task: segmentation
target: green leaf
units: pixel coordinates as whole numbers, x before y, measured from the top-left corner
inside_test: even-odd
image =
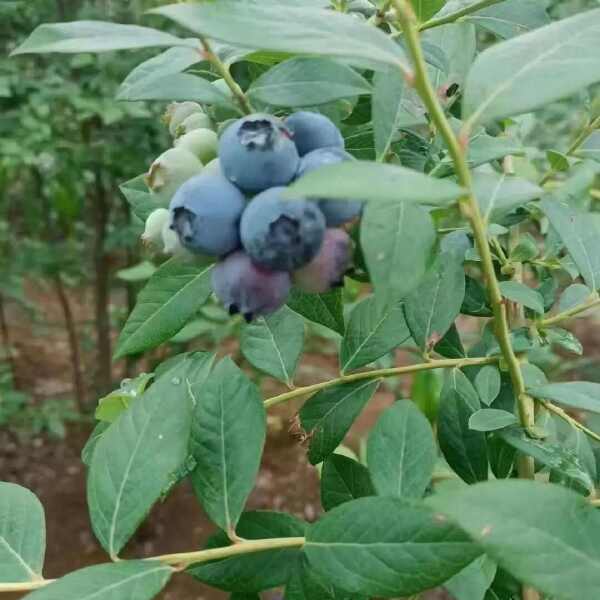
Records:
[[[157,346],[166,341],[181,329],[208,298],[211,292],[211,276],[212,264],[197,264],[177,258],[173,258],[162,264],[139,294],[135,308],[129,317],[120,335],[115,353],[115,359],[131,354],[138,353]]]
[[[501,376],[498,368],[494,365],[485,365],[477,371],[473,381],[476,390],[481,401],[488,406],[494,401],[500,392],[501,386]]]
[[[114,422],[121,413],[129,407],[130,403],[143,393],[153,377],[153,374],[143,373],[132,379],[126,379],[121,382],[121,386],[106,396],[99,399],[97,408],[94,415],[97,420],[110,423]]]
[[[438,438],[441,449],[450,467],[465,481],[469,483],[487,479],[488,475],[488,463],[485,434],[469,428],[469,421],[472,415],[480,409],[480,403],[476,391],[471,383],[459,369],[452,369],[445,374],[444,383],[441,394],[438,421]]]
[[[580,381],[560,383],[552,383],[545,385],[539,385],[528,388],[529,393],[536,397],[557,402],[566,406],[577,409],[593,412],[600,413],[600,384],[596,383]]]
[[[409,0],[412,6],[416,16],[419,21],[424,22],[431,18],[434,15],[443,7],[447,0]]]
[[[120,270],[116,272],[117,278],[123,281],[132,282],[144,281],[150,278],[155,273],[156,269],[155,265],[147,260],[145,260],[137,264]]]
[[[212,355],[202,353],[183,360],[161,377],[130,405],[102,435],[96,444],[92,457],[87,480],[87,498],[93,529],[99,541],[111,557],[116,557],[165,488],[170,484],[173,475],[186,459],[188,452],[193,389],[196,374],[203,371],[212,361]]]
[[[378,299],[388,303],[396,303],[417,287],[424,276],[430,263],[430,259],[436,239],[436,231],[429,213],[423,208],[405,203],[400,204],[367,204],[361,223],[361,242],[368,268]]]
[[[443,206],[453,203],[464,194],[463,189],[455,183],[447,179],[436,179],[415,170],[396,165],[376,163],[368,161],[350,161],[333,165],[328,165],[306,174],[291,185],[286,195],[293,198],[298,196],[335,199],[340,201],[357,200],[371,201],[379,203],[392,203],[396,206],[403,203],[417,203],[432,206]]]
[[[414,402],[428,419],[430,423],[436,423],[439,406],[439,399],[441,388],[441,375],[433,370],[415,372],[410,391],[410,396]]]
[[[284,307],[275,313],[266,317],[261,317],[243,327],[240,339],[240,348],[244,356],[253,366],[279,380],[291,387],[299,359],[302,352],[304,340],[304,320],[291,309]]]
[[[406,83],[401,71],[395,68],[390,67],[385,70],[376,72],[373,78],[372,116],[373,130],[377,159],[383,161],[390,150],[392,144],[395,140],[399,129],[403,127],[407,127],[426,123],[425,114],[425,109],[418,98]]]
[[[590,135],[581,146],[577,152],[577,156],[584,158],[588,158],[593,160],[600,161],[600,131],[595,130]]]
[[[420,349],[424,351],[430,350],[447,332],[460,312],[465,293],[465,277],[462,257],[458,253],[448,252],[438,256],[435,263],[415,290],[408,295],[404,302],[404,310],[407,323],[413,338]]]
[[[485,409],[481,409],[472,414],[468,423],[470,429],[482,432],[487,432],[496,430],[516,424],[518,420],[514,414],[503,410],[489,408]]]
[[[560,236],[586,284],[593,290],[600,288],[600,228],[587,212],[580,211],[570,205],[567,199],[562,199],[555,194],[541,201],[540,207]]]
[[[398,303],[384,307],[379,307],[375,297],[369,296],[361,301],[355,306],[350,314],[347,328],[341,345],[340,356],[340,370],[344,373],[371,363],[410,339],[410,333],[406,324],[402,305]]]
[[[210,518],[220,527],[229,532],[234,531],[254,482],[260,465],[266,433],[266,415],[259,390],[229,358],[225,358],[215,368],[201,390],[194,412],[191,446],[197,465],[191,477],[195,492]]]
[[[542,295],[537,291],[519,282],[513,281],[501,281],[499,285],[502,296],[513,302],[520,304],[540,314],[544,314],[544,304]]]
[[[140,221],[145,222],[149,215],[158,208],[163,207],[164,204],[159,197],[149,192],[145,180],[145,175],[142,174],[122,184],[119,188],[125,197],[133,213]]]
[[[465,297],[461,309],[461,313],[473,316],[482,317],[488,317],[494,315],[488,302],[486,289],[481,284],[481,283],[472,277],[466,276],[466,282]]]
[[[338,289],[322,294],[311,294],[303,292],[293,287],[288,302],[288,306],[294,311],[311,321],[322,325],[342,335],[344,334],[345,325],[344,323],[342,289]]]
[[[549,150],[545,153],[551,168],[555,171],[561,172],[566,171],[570,168],[569,158],[564,154],[553,150]]]
[[[434,587],[459,571],[476,557],[480,552],[460,530],[446,520],[439,520],[433,511],[404,499],[379,497],[356,499],[329,512],[308,529],[304,551],[311,565],[325,580],[352,593],[387,597],[406,596]]]
[[[531,456],[543,465],[547,466],[556,473],[560,473],[562,479],[577,484],[577,487],[587,493],[591,493],[594,488],[594,484],[590,476],[577,455],[572,451],[559,444],[543,440],[534,439],[528,436],[524,430],[518,427],[512,427],[498,432],[499,436],[507,443],[522,453]]]
[[[562,294],[559,301],[558,310],[559,312],[563,312],[586,302],[589,301],[593,293],[591,289],[582,284],[576,283],[567,287]]]
[[[462,343],[456,324],[452,324],[449,329],[440,341],[437,342],[434,347],[434,351],[443,356],[449,358],[462,358],[467,356],[467,354]]]
[[[293,571],[289,580],[286,585],[284,600],[368,600],[359,596],[347,594],[347,593],[335,588],[322,579],[310,566],[305,556],[301,556],[297,563],[296,567]]]
[[[407,59],[401,47],[379,30],[348,15],[322,9],[303,6],[293,6],[270,3],[240,3],[234,0],[221,0],[217,3],[193,4],[175,4],[154,9],[150,12],[162,15],[199,34],[247,48],[343,58],[359,66],[377,68],[388,64],[407,67]]]
[[[488,222],[497,222],[514,210],[530,201],[540,197],[543,191],[540,187],[526,180],[512,175],[474,172],[473,177],[473,186],[475,195],[478,201],[483,218]]]
[[[583,355],[583,347],[581,343],[573,333],[567,330],[558,327],[554,327],[544,331],[543,333],[545,341],[554,346],[558,346],[568,351],[578,355]]]
[[[26,597],[31,600],[82,600],[94,598],[94,600],[112,600],[118,598],[129,598],[137,600],[149,600],[153,598],[165,587],[173,572],[172,567],[153,561],[132,560],[109,564],[103,564],[85,568],[72,572],[47,586],[32,593]]]
[[[75,21],[65,23],[45,24],[38,26],[28,38],[18,47],[10,55],[57,52],[68,53],[100,52],[161,46],[185,46],[198,48],[198,40],[183,39],[155,29],[133,25],[127,25],[98,21]]]
[[[471,70],[467,81],[463,104],[464,115],[473,121],[497,119],[532,111],[551,102],[568,96],[600,80],[600,8],[580,13],[491,47],[482,52],[476,60]]]
[[[98,422],[92,431],[81,452],[81,459],[84,464],[89,467],[95,447],[99,440],[111,424],[103,420],[103,422]]]
[[[485,600],[487,591],[491,585],[496,574],[496,565],[487,556],[483,555],[462,570],[445,583],[444,586],[452,595],[455,600]]]
[[[580,600],[587,597],[593,598],[600,584],[600,549],[596,541],[600,531],[600,514],[579,495],[555,485],[538,482],[518,480],[504,480],[484,483],[433,496],[429,501],[434,508],[447,515],[472,536],[491,558],[517,578],[550,596],[568,600]]]
[[[548,24],[550,22],[545,5],[537,0],[505,0],[505,1],[476,12],[465,17],[465,21],[474,23],[503,38],[509,38],[519,35]]]
[[[302,427],[310,437],[308,457],[311,464],[317,464],[321,462],[333,452],[341,442],[355,420],[374,393],[379,384],[379,380],[368,380],[338,385],[321,391],[314,395],[304,404],[299,413]]]
[[[369,472],[378,495],[411,498],[421,498],[429,485],[437,458],[437,452],[431,428],[426,418],[410,400],[399,401],[384,411],[377,421],[369,436],[367,450]]]
[[[27,489],[12,483],[0,482],[0,583],[19,582],[28,582],[41,579],[44,560],[46,541],[45,520],[43,508],[37,497]]]
[[[366,467],[351,458],[334,453],[324,461],[321,474],[321,502],[324,509],[328,511],[344,503],[357,498],[375,495],[375,493],[369,472]]]
[[[148,100],[171,101],[192,101],[225,107],[236,110],[237,108],[230,98],[205,79],[188,73],[173,73],[160,77],[146,78],[119,91],[116,99],[124,101],[139,101]]]
[[[344,98],[348,98],[371,93],[371,85],[356,71],[350,67],[340,62],[326,58],[296,57],[278,64],[254,81],[248,90],[249,97],[274,106],[303,107],[323,104]]]
[[[253,593],[283,585],[287,582],[300,555],[300,548],[286,548],[242,555],[195,565],[188,568],[187,572],[197,579],[211,586],[227,591]],[[305,533],[305,523],[288,514],[265,511],[244,513],[238,523],[237,534],[244,539],[261,539],[287,537],[302,537]],[[219,532],[208,540],[207,548],[225,547],[231,544],[225,532]]]

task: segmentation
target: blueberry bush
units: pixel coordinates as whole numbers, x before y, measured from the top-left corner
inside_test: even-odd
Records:
[[[29,591],[31,600],[152,599],[181,572],[242,599],[255,600],[266,590],[281,589],[286,600],[417,597],[440,585],[458,600],[578,600],[596,597],[600,584],[598,492],[600,447],[600,383],[580,381],[549,382],[548,365],[584,350],[566,324],[600,306],[600,216],[597,210],[600,127],[600,7],[577,8],[566,15],[561,7],[534,0],[219,0],[158,6],[148,16],[158,28],[87,20],[41,25],[12,54],[101,52],[156,47],[164,49],[132,70],[118,90],[119,100],[170,102],[164,119],[174,143],[143,173],[121,187],[161,264],[144,287],[117,343],[115,358],[142,353],[174,338],[212,295],[242,324],[239,346],[249,364],[290,389],[264,399],[251,371],[208,352],[184,352],[130,381],[98,403],[96,427],[81,457],[87,467],[87,498],[92,527],[111,560],[50,581],[42,577],[45,533],[43,508],[31,492],[15,484],[0,484],[0,591]],[[304,399],[297,420],[311,463],[320,468],[323,513],[312,524],[280,512],[243,510],[258,473],[266,432],[266,414],[273,406]],[[154,504],[187,477],[199,502],[219,531],[202,550],[124,560],[119,555]],[[369,434],[363,461],[344,455],[339,449],[350,427],[385,379],[414,375],[413,399],[400,399],[383,411]],[[299,388],[293,384],[308,321],[329,330],[339,345],[339,377]],[[564,147],[560,137],[535,145],[530,132],[547,126],[548,112],[572,96],[579,99],[582,114]],[[345,307],[349,285],[360,285],[361,299]],[[401,346],[408,362],[399,366],[390,357]]]

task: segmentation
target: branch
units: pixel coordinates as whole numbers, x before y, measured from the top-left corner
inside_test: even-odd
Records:
[[[593,308],[600,306],[600,298],[595,294],[585,302],[565,311],[559,313],[551,317],[537,321],[537,325],[540,327],[545,327],[552,326],[586,311]]]
[[[382,379],[421,371],[445,368],[458,368],[466,366],[493,364],[498,362],[498,357],[484,357],[482,358],[444,359],[400,367],[367,371],[343,376],[316,384],[297,388],[293,390],[267,399],[263,404],[268,408],[283,403],[298,397],[310,394],[341,384],[364,380],[375,379]]]
[[[455,22],[463,17],[476,12],[485,8],[504,1],[505,0],[481,0],[455,12],[438,18],[433,17],[433,18],[419,25],[417,30],[421,31]]]
[[[213,51],[209,43],[202,35],[199,39],[202,45],[204,56],[216,69],[228,86],[244,113],[249,114],[253,112],[253,109],[245,94],[232,76],[228,68]]]
[[[539,398],[539,402],[548,410],[563,419],[573,427],[578,429],[596,441],[600,443],[600,435],[597,434],[572,417],[561,408],[548,401]]]

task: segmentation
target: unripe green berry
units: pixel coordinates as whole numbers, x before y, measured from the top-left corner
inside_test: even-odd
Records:
[[[193,176],[198,174],[202,171],[203,165],[192,153],[187,150],[180,148],[173,148],[166,151],[154,161],[146,175],[146,182],[150,190],[155,193],[159,194],[168,200],[183,183]]]
[[[216,133],[209,129],[202,128],[193,130],[178,138],[175,142],[175,147],[184,149],[189,151],[197,157],[205,165],[217,156],[218,144],[218,138]]]
[[[171,219],[169,210],[165,208],[158,208],[151,213],[146,220],[144,232],[141,237],[142,241],[146,244],[156,245],[162,242],[163,234],[163,229],[165,225],[168,227]]]
[[[183,120],[176,128],[175,133],[175,137],[178,138],[192,131],[200,129],[206,129],[213,130],[213,125],[209,116],[204,113],[194,113]]]
[[[168,125],[171,135],[175,136],[176,130],[183,122],[187,118],[191,115],[197,113],[202,114],[205,112],[199,103],[188,101],[183,102],[176,102],[169,104],[163,117],[164,122]]]
[[[222,175],[222,171],[219,159],[215,158],[207,163],[203,169],[203,173],[213,175]]]

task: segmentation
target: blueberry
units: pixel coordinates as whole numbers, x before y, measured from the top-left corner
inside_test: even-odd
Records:
[[[325,220],[317,205],[304,199],[282,199],[281,194],[287,188],[275,187],[257,195],[248,205],[242,216],[240,231],[242,243],[246,251],[257,264],[274,270],[293,271],[309,263],[319,252],[325,232]]]
[[[271,271],[255,264],[246,253],[240,251],[232,254],[214,267],[212,274],[212,281],[213,291],[231,315],[241,313],[248,322],[255,316],[266,315],[276,311],[286,302],[291,286],[290,274],[279,271]]]
[[[290,132],[280,119],[266,114],[253,114],[236,121],[225,130],[219,142],[219,157],[224,174],[233,183],[246,192],[260,192],[271,187],[285,185],[291,181],[295,175],[299,164],[299,157]]]
[[[296,145],[299,155],[303,156],[316,149],[329,147],[344,148],[344,140],[339,130],[333,122],[327,117],[321,114],[312,112],[302,111],[293,114],[285,119],[285,123],[292,132],[294,141]]]
[[[363,203],[359,201],[350,201],[321,199],[316,200],[325,217],[327,226],[330,227],[336,227],[359,216],[362,210]],[[354,157],[340,148],[320,148],[309,153],[302,157],[298,172],[298,177],[327,165],[341,163],[341,162],[354,160]]]
[[[303,291],[311,293],[325,293],[333,287],[343,284],[343,276],[351,264],[352,246],[350,238],[346,232],[340,229],[327,229],[324,238],[320,251],[314,259],[306,266],[294,272],[293,277],[294,284]]]
[[[202,174],[191,179],[180,187],[170,203],[170,208],[172,219],[172,227],[177,234],[182,245],[190,251],[215,256],[222,256],[239,248],[239,222],[246,203],[243,194],[225,178],[219,175],[206,175]]]

